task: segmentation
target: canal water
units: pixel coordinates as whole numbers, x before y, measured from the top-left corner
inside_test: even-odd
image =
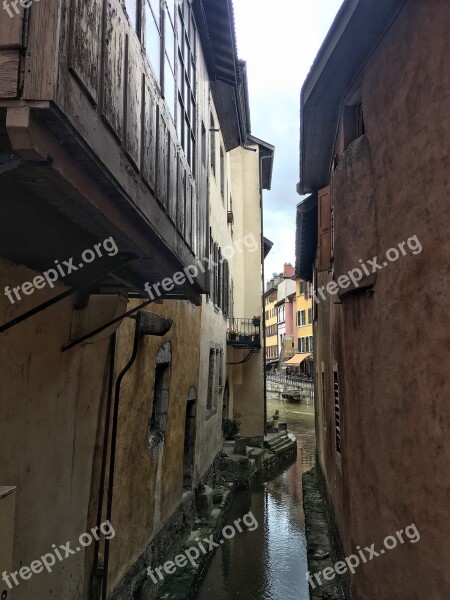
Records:
[[[277,408],[280,412],[280,420],[288,422],[288,429],[297,436],[298,452],[297,461],[273,480],[237,495],[225,523],[232,525],[234,521],[251,511],[259,524],[254,531],[247,530],[224,543],[216,551],[196,596],[196,600],[308,600],[306,544],[302,503],[302,473],[313,466],[315,451],[314,428],[314,409],[312,405],[286,403],[273,397],[268,397],[268,416],[272,415]]]

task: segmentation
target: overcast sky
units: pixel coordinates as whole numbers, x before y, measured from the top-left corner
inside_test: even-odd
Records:
[[[239,58],[247,61],[252,128],[253,135],[276,146],[272,190],[264,193],[264,209],[265,235],[275,244],[266,261],[266,280],[275,272],[281,272],[285,262],[295,262],[295,206],[301,199],[295,191],[299,176],[299,100],[301,86],[333,20],[343,0],[234,0]]]

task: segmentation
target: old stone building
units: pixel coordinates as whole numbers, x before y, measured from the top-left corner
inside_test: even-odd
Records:
[[[394,0],[344,2],[303,86],[301,100],[300,194],[311,194],[298,206],[297,239],[297,273],[314,284],[314,364],[318,466],[336,549],[336,558],[357,554],[357,550],[373,546],[380,554],[339,575],[349,598],[386,600],[443,599],[450,595],[450,575],[445,561],[450,549],[449,492],[450,428],[448,350],[448,261],[450,131],[449,72],[446,58],[450,50],[450,14],[448,1]],[[420,534],[413,539],[405,536],[405,530],[413,525]]]
[[[210,477],[223,442],[222,419],[238,413],[243,435],[260,440],[264,433],[263,361],[259,326],[252,323],[253,316],[261,314],[262,190],[270,187],[274,148],[251,134],[245,62],[238,61],[231,1],[49,0],[0,11],[0,289],[0,367],[3,384],[0,393],[0,513],[2,529],[0,572],[14,572],[63,544],[75,540],[108,519],[114,528],[114,538],[106,532],[65,560],[34,576],[0,581],[0,591],[17,600],[154,597],[146,573],[147,567],[163,560],[189,530],[195,516],[196,488]],[[234,319],[252,330],[240,345],[228,337]],[[249,349],[254,354],[247,363],[240,364]]]

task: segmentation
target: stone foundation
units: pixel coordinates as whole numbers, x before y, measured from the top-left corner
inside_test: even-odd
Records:
[[[350,600],[348,575],[337,575],[332,581],[326,581],[321,572],[328,567],[333,567],[336,562],[345,559],[340,541],[337,545],[333,545],[333,537],[329,524],[331,518],[327,504],[322,495],[320,479],[321,479],[320,469],[317,465],[303,475],[303,500],[305,516],[305,525],[307,541],[307,555],[309,572],[311,576],[309,589],[311,600]],[[319,581],[314,577],[315,573],[319,574]]]

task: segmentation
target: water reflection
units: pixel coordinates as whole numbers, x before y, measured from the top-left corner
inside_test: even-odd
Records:
[[[227,525],[231,523],[251,510],[260,525],[255,531],[241,533],[218,548],[196,596],[197,600],[226,600],[237,598],[245,600],[309,600],[308,588],[305,576],[307,568],[301,481],[301,474],[314,464],[314,406],[301,404],[287,404],[273,397],[268,403],[268,415],[272,414],[276,409],[280,410],[280,419],[289,423],[289,429],[297,436],[298,452],[297,462],[275,479],[252,490],[243,492],[238,495],[227,518]]]

